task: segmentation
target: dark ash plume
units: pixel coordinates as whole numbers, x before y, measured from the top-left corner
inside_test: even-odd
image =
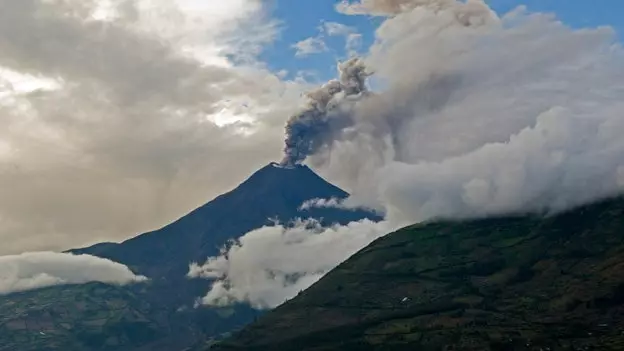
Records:
[[[338,64],[339,79],[330,81],[319,88],[305,94],[309,100],[303,111],[291,117],[285,126],[286,134],[284,157],[281,163],[282,166],[292,166],[302,163],[308,156],[313,154],[323,146],[337,126],[346,122],[331,113],[335,106],[342,100],[348,97],[359,96],[367,92],[366,80],[372,73],[367,70],[363,61],[357,57]]]

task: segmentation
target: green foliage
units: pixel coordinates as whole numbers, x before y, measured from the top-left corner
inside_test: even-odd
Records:
[[[111,350],[116,350],[126,346],[135,345],[160,339],[158,329],[163,327],[150,320],[151,307],[129,290],[119,287],[96,283],[94,284],[56,287],[7,296],[0,299],[0,350]]]

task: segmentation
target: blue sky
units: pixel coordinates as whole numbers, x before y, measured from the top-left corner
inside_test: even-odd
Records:
[[[336,12],[334,8],[336,1],[330,0],[301,1],[295,0],[275,0],[273,7],[273,15],[282,21],[283,29],[278,40],[265,53],[263,57],[264,61],[269,63],[271,68],[275,70],[285,69],[292,73],[297,71],[312,70],[317,71],[320,82],[326,80],[335,73],[330,69],[335,67],[336,61],[345,57],[344,48],[344,38],[335,37],[325,38],[330,50],[329,52],[298,58],[294,58],[295,51],[291,45],[307,38],[319,35],[319,27],[324,22],[335,22],[354,27],[363,35],[363,46],[372,42],[374,29],[380,23],[380,19],[372,19],[359,16],[346,16]]]
[[[605,25],[609,25],[615,28],[621,37],[624,33],[624,18],[621,13],[624,13],[624,1],[620,0],[524,0],[520,1],[514,0],[489,0],[488,2],[493,9],[499,13],[504,13],[520,5],[525,5],[530,11],[537,12],[545,12],[556,13],[559,18],[565,23],[573,27],[593,27]]]
[[[293,77],[297,72],[306,71],[312,71],[316,76],[306,77],[312,81],[322,82],[334,76],[337,61],[345,57],[344,47],[345,42],[343,37],[324,37],[330,51],[305,57],[295,57],[295,51],[291,45],[307,38],[319,35],[318,27],[325,21],[330,22],[336,22],[355,27],[363,36],[363,47],[367,47],[372,42],[374,29],[382,20],[357,16],[347,16],[337,13],[334,9],[334,4],[338,1],[330,0],[274,0],[272,11],[274,16],[281,21],[283,29],[278,40],[266,50],[262,57],[264,62],[268,62],[269,67],[275,71],[286,70],[290,73],[288,77]],[[624,37],[624,17],[620,14],[624,13],[624,0],[488,0],[489,5],[499,14],[503,14],[521,5],[525,5],[531,12],[544,12],[555,13],[561,21],[574,28],[593,27],[607,25],[611,26],[617,31],[620,38]]]

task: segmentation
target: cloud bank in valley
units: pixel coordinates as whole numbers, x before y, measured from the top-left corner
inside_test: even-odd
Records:
[[[217,279],[211,291],[200,300],[202,304],[214,306],[224,306],[239,302],[247,302],[257,308],[273,308],[310,286],[347,257],[355,253],[375,239],[381,234],[393,229],[388,223],[376,224],[366,220],[360,222],[353,222],[348,225],[323,228],[314,222],[303,222],[291,228],[280,225],[258,229],[247,234],[226,250],[222,256],[211,258],[203,265],[191,264],[189,277],[196,278]]]
[[[361,224],[357,229],[368,239],[387,233],[389,228],[439,217],[464,218],[510,213],[555,212],[622,193],[624,189],[624,117],[624,53],[611,28],[570,29],[549,14],[529,13],[521,8],[498,18],[482,1],[426,0],[364,1],[338,7],[343,13],[388,16],[376,31],[376,42],[360,62],[375,73],[377,87],[369,94],[348,100],[343,94],[325,94],[322,106],[332,106],[331,111],[325,108],[303,123],[296,123],[298,136],[313,132],[315,143],[287,143],[287,156],[300,162],[305,158],[324,175],[352,192],[351,202],[382,209],[387,215],[386,222]],[[279,226],[253,232],[245,236],[220,257],[210,259],[204,268],[216,282],[203,303],[217,304],[247,301],[259,306],[271,306],[293,296],[301,288],[318,279],[315,268],[335,266],[357,249],[344,250],[324,261],[324,256],[341,238],[320,231],[300,232],[295,245],[288,245],[288,232]],[[298,263],[298,252],[314,245],[315,261]],[[287,284],[270,274],[286,266],[288,277],[295,277],[295,283]],[[304,152],[288,152],[292,145],[303,145]],[[263,240],[271,244],[270,249],[257,249]],[[264,277],[262,283],[252,284],[252,277]],[[278,265],[272,257],[286,257]],[[357,244],[366,245],[370,240],[361,239]],[[298,275],[315,278],[297,280]]]
[[[31,290],[58,285],[73,284],[82,284],[92,282],[100,282],[121,285],[145,281],[147,278],[133,274],[126,266],[107,260],[88,255],[77,255],[49,252],[32,252],[18,255],[0,256],[0,295]]]

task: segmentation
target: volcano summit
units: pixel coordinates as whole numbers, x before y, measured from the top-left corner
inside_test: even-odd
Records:
[[[185,276],[190,261],[201,261],[210,256],[218,254],[220,248],[230,240],[237,238],[250,231],[275,222],[287,223],[297,219],[318,219],[323,225],[344,224],[366,218],[380,220],[378,216],[365,211],[324,208],[301,209],[302,203],[314,199],[345,199],[349,194],[323,179],[305,165],[289,165],[283,166],[277,163],[270,163],[256,172],[233,190],[220,196],[200,207],[174,222],[158,230],[143,234],[119,244],[100,244],[87,248],[72,251],[76,253],[86,253],[120,262],[152,278]]]

